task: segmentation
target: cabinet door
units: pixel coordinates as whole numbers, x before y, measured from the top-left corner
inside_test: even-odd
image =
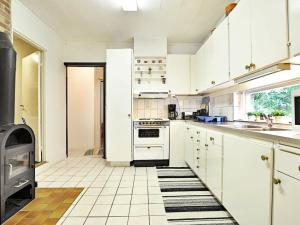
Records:
[[[131,121],[132,106],[132,49],[109,49],[107,52],[107,67],[106,90],[106,104],[105,108],[106,112],[106,150],[107,161],[128,162],[132,161],[132,119]]]
[[[212,144],[208,144],[207,153],[207,169],[206,173],[207,173],[206,183],[209,188],[220,201],[222,201],[222,147],[217,145]]]
[[[168,55],[167,58],[167,69],[168,85],[170,93],[175,94],[189,94],[190,92],[190,55]]]
[[[185,165],[185,152],[184,154],[185,143],[184,139],[185,131],[184,126],[185,128],[185,122],[181,121],[170,121],[170,166],[173,167],[180,167]]]
[[[288,45],[287,12],[287,0],[251,0],[251,26],[252,48],[252,63],[256,64],[256,70],[272,64],[288,58]]]
[[[224,152],[223,187],[223,204],[233,216],[239,224],[248,225],[269,225],[271,220],[271,199],[273,160],[273,143],[265,142],[228,135],[224,135]]]
[[[211,75],[211,83],[212,85],[216,85],[221,84],[229,80],[229,47],[228,18],[226,18],[216,29],[213,34],[211,38],[212,38],[212,49],[211,49],[213,52],[212,61],[214,65],[211,65],[212,72]]]
[[[300,28],[299,30],[300,24],[300,1],[298,0],[290,0],[288,1],[289,7],[289,33],[291,45],[291,56],[295,56],[300,54]]]
[[[248,72],[244,66],[251,64],[251,44],[250,21],[250,0],[241,0],[238,4],[234,10],[230,13],[229,18],[229,29],[230,63],[230,74],[231,78],[235,78],[240,76]]]
[[[190,93],[193,94],[197,94],[199,89],[198,86],[198,74],[197,70],[198,66],[197,64],[199,63],[197,59],[197,54],[192,56],[191,57],[191,81],[190,88],[191,86]]]
[[[185,160],[191,168],[192,168],[194,164],[193,159],[193,138],[194,140],[193,133],[193,127],[191,126],[186,126],[185,135]]]
[[[276,171],[274,174],[274,179],[279,179],[282,183],[275,185],[274,183],[273,192],[273,225],[291,225],[300,224],[299,204],[300,200],[300,181],[296,179]]]

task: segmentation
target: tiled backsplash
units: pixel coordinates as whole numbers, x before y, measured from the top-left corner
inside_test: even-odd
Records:
[[[135,119],[141,118],[145,118],[149,117],[154,118],[168,118],[168,104],[175,104],[177,105],[176,109],[179,114],[179,119],[181,116],[181,112],[185,112],[189,111],[193,112],[200,108],[201,101],[202,97],[198,96],[179,96],[177,97],[172,97],[165,99],[134,99],[133,104],[133,115]]]
[[[210,99],[210,115],[213,116],[226,116],[228,121],[233,121],[234,119],[234,112],[236,111],[235,108],[238,108],[238,103],[234,101],[234,94],[232,93],[230,94],[223,95],[212,97]]]

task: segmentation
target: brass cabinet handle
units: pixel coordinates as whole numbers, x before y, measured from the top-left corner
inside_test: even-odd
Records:
[[[214,138],[212,137],[210,137],[210,141],[214,141]]]
[[[211,81],[211,84],[214,85],[215,85],[215,81]]]
[[[299,173],[300,171],[300,164],[298,167]]]
[[[197,140],[198,144],[200,141],[201,140]]]
[[[245,69],[249,71],[250,71],[251,67],[250,65],[245,65]]]
[[[205,147],[208,147],[208,144],[205,144]]]
[[[131,116],[131,114],[128,114],[128,118],[132,117]]]
[[[198,147],[197,151],[201,151],[200,150]]]
[[[262,155],[261,158],[261,160],[266,161],[269,159],[268,156]]]
[[[277,185],[280,184],[281,184],[281,180],[279,179],[273,178],[273,184]]]
[[[195,133],[199,134],[201,132],[198,131]]]
[[[188,130],[189,130],[188,126],[187,129]]]
[[[256,69],[256,65],[253,63],[250,64],[250,69],[256,70],[254,69]]]

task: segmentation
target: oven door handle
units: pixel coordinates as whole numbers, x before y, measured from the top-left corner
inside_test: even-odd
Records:
[[[29,180],[23,180],[25,181],[21,181],[16,185],[13,187],[18,188],[19,188],[23,186],[29,182]]]

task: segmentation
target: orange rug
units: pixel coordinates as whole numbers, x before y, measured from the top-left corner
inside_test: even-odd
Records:
[[[36,188],[36,198],[16,214],[4,223],[4,225],[55,225],[79,195],[82,192],[83,188]]]

